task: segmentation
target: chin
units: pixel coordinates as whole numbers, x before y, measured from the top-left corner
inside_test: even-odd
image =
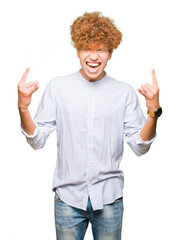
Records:
[[[87,80],[92,81],[96,81],[102,79],[104,76],[104,71],[103,71],[99,73],[93,73],[85,72]]]

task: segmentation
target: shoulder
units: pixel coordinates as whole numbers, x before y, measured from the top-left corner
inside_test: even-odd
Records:
[[[133,92],[134,92],[134,88],[128,83],[124,82],[120,80],[118,80],[109,76],[108,75],[109,79],[109,85],[110,87],[114,87],[118,89],[119,90],[124,92],[124,91],[128,93]]]
[[[61,93],[61,91],[67,91],[69,89],[70,85],[71,87],[74,86],[74,80],[76,77],[76,73],[72,73],[67,75],[61,76],[56,76],[49,81],[48,84],[51,92],[52,92],[56,95]]]
[[[77,73],[72,73],[67,75],[61,76],[56,76],[49,81],[49,85],[50,84],[56,87],[57,86],[69,83],[71,81],[75,78],[76,74]]]
[[[70,84],[70,80],[71,82],[72,80],[73,79],[75,74],[73,73],[71,74],[70,74],[63,76],[56,76],[48,81],[48,82],[44,91],[45,94],[50,94],[50,95],[55,97],[60,94],[61,91],[65,89],[66,90]]]

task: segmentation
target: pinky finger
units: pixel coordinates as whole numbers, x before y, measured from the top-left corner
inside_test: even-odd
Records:
[[[26,94],[28,95],[32,95],[39,87],[40,86],[32,86],[28,88]]]
[[[33,94],[37,89],[38,91],[39,86],[38,85],[34,87],[34,89]]]

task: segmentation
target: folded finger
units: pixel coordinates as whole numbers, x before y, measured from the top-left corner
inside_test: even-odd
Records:
[[[157,89],[151,85],[147,83],[145,86],[151,91],[155,94],[157,93]]]
[[[148,94],[143,90],[139,88],[138,90],[144,97],[148,97]]]
[[[33,81],[35,82],[29,82],[24,84],[23,87],[25,87],[36,86],[38,83],[38,81]]]
[[[150,92],[149,88],[145,85],[141,85],[141,87],[145,93],[146,93]]]
[[[24,95],[29,96],[39,88],[39,86],[32,86],[34,85],[28,87],[24,87],[20,90],[22,91]]]

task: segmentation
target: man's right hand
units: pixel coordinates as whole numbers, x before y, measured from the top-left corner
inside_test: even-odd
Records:
[[[38,81],[31,82],[25,83],[27,76],[30,70],[30,68],[27,68],[22,77],[17,86],[18,90],[18,106],[19,110],[23,112],[24,111],[28,110],[28,106],[30,105],[31,101],[32,94],[39,88],[38,83]]]

